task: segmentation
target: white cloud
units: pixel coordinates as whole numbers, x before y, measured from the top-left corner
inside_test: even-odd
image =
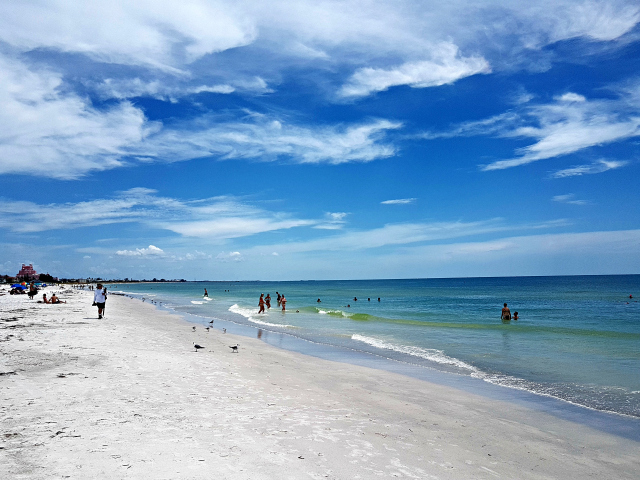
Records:
[[[401,123],[384,120],[378,120],[365,124],[350,126],[309,127],[293,125],[282,120],[262,115],[251,115],[241,121],[220,121],[215,118],[200,118],[188,125],[182,125],[180,129],[166,130],[143,141],[134,153],[168,161],[175,161],[214,156],[228,159],[235,158],[258,158],[262,160],[272,160],[285,157],[295,163],[322,163],[337,164],[353,162],[366,162],[395,155],[396,151],[394,145],[382,143],[383,138],[387,131],[400,128]]]
[[[433,59],[414,62],[408,62],[391,69],[365,67],[356,71],[340,91],[340,96],[349,97],[365,96],[372,93],[385,90],[392,86],[407,85],[416,88],[421,88],[437,86],[453,83],[462,78],[480,73],[490,73],[491,70],[487,61],[480,57],[460,57],[457,46],[449,43],[439,44],[436,51],[432,53]]]
[[[32,233],[53,230],[61,230],[128,222],[142,223],[150,227],[171,231],[187,237],[200,237],[216,241],[317,224],[319,220],[296,219],[285,213],[265,211],[230,197],[217,197],[199,200],[184,201],[171,198],[158,196],[154,190],[142,188],[135,188],[121,193],[113,199],[105,199],[76,203],[39,205],[33,202],[6,200],[0,203],[0,227],[19,233]],[[137,255],[138,249],[131,251],[121,250],[119,255]]]
[[[239,119],[203,117],[165,127],[158,122],[148,122],[143,112],[125,100],[106,110],[98,110],[86,99],[64,91],[60,74],[46,70],[31,70],[22,63],[0,54],[0,101],[4,107],[0,111],[0,173],[14,173],[63,179],[78,179],[89,172],[111,169],[138,161],[172,161],[206,157],[278,159],[287,158],[296,163],[327,163],[366,162],[395,155],[395,147],[382,141],[386,132],[401,127],[400,123],[381,120],[357,125],[316,127],[295,125],[273,117],[251,114]],[[125,92],[110,92],[111,97],[122,98],[139,94],[144,90],[152,97],[172,94],[158,83],[138,83],[134,81]],[[196,87],[201,90],[214,90],[214,87]]]
[[[410,204],[414,203],[418,199],[414,198],[406,198],[404,199],[396,199],[388,200],[380,202],[381,204],[386,205],[399,205]]]
[[[552,198],[552,200],[556,202],[569,204],[576,205],[586,205],[590,202],[583,200],[576,199],[574,194],[564,194],[562,195],[557,195]]]
[[[557,171],[551,174],[551,177],[556,178],[563,178],[588,174],[593,174],[602,173],[613,169],[622,168],[630,163],[627,161],[618,161],[601,159],[591,164],[580,165]]]
[[[111,1],[96,1],[82,6],[71,0],[56,0],[44,3],[34,0],[19,1],[5,1],[0,4],[0,40],[23,50],[47,48],[68,52],[79,52],[87,55],[97,61],[148,66],[175,72],[184,65],[208,53],[221,51],[251,43],[257,34],[254,22],[235,9],[232,4],[194,0],[169,1],[165,0]]]
[[[116,251],[116,255],[125,256],[164,256],[165,252],[161,249],[153,245],[149,245],[149,248],[137,248],[134,250],[120,250]]]
[[[223,94],[228,94],[232,93],[237,89],[232,86],[227,84],[188,86],[179,83],[156,79],[148,81],[143,80],[138,77],[133,78],[125,78],[119,79],[109,78],[99,83],[85,82],[85,85],[93,89],[104,99],[111,99],[113,98],[122,100],[137,97],[150,97],[166,101],[177,102],[179,98],[188,95],[205,92]]]
[[[343,228],[346,222],[345,219],[348,213],[344,212],[329,212],[325,214],[325,219],[313,227],[317,229],[332,230],[337,230]]]
[[[222,252],[218,254],[215,258],[219,261],[226,262],[239,262],[244,260],[244,259],[241,253],[237,251],[232,251],[234,252],[229,251],[231,252]]]
[[[490,135],[506,138],[517,138],[532,139],[536,142],[518,150],[519,156],[511,159],[495,161],[482,167],[483,171],[499,170],[527,164],[537,161],[567,155],[588,148],[625,140],[640,135],[640,117],[637,112],[640,105],[639,84],[620,93],[618,98],[589,100],[578,94],[566,93],[556,98],[553,103],[523,106],[518,109],[478,121],[465,122],[444,132],[427,132],[418,136],[425,139],[452,138],[459,136]],[[594,167],[591,171],[598,174],[598,168]],[[611,168],[622,166],[612,163]]]
[[[127,102],[122,102],[106,110],[98,110],[92,107],[88,100],[64,91],[60,74],[46,70],[28,68],[20,62],[0,54],[0,161],[0,173],[16,173],[64,179],[77,178],[89,171],[104,170],[123,165],[122,158],[129,146],[137,144],[155,128],[154,124],[148,124],[142,111]]]
[[[571,92],[568,92],[559,97],[556,97],[556,99],[565,102],[585,102],[587,98],[582,95]]]
[[[491,220],[472,222],[444,222],[388,224],[378,228],[342,232],[337,234],[311,240],[254,247],[251,251],[258,254],[269,252],[274,250],[285,251],[289,254],[318,251],[355,251],[418,243],[431,242],[448,239],[459,238],[504,231],[525,230],[548,228],[555,228],[559,226],[566,225],[566,221],[556,221],[539,224],[507,225],[500,218]]]

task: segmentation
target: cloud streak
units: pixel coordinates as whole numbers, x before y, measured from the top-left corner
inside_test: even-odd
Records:
[[[499,160],[480,167],[484,171],[501,170],[524,165],[541,160],[564,156],[593,147],[623,141],[640,135],[640,116],[637,112],[640,105],[640,84],[636,84],[629,91],[620,91],[617,99],[588,99],[582,95],[569,92],[555,98],[553,103],[530,105],[486,119],[464,123],[442,132],[425,132],[417,137],[427,139],[452,138],[463,136],[490,135],[504,138],[531,139],[536,142],[518,150],[519,156],[505,160]],[[601,161],[589,167],[578,167],[557,173],[554,177],[570,176],[585,173],[597,173],[622,166],[626,163]]]
[[[199,237],[218,242],[227,239],[249,236],[261,233],[317,224],[317,220],[295,219],[285,213],[262,210],[229,197],[217,197],[200,200],[184,201],[156,195],[156,191],[143,188],[135,188],[121,193],[114,198],[75,203],[39,205],[33,202],[6,200],[0,203],[0,227],[18,233],[32,233],[55,230],[63,230],[112,224],[136,222],[154,228],[174,232],[186,237]],[[148,249],[122,250],[118,255],[133,256],[157,253],[151,245]]]
[[[564,178],[585,175],[602,173],[611,170],[621,168],[628,165],[629,161],[619,161],[601,159],[591,164],[579,165],[565,169],[559,170],[551,174],[551,178]]]
[[[424,88],[445,85],[469,76],[482,73],[490,73],[491,69],[487,61],[481,57],[463,57],[459,55],[458,47],[450,43],[445,43],[439,45],[432,54],[433,59],[414,62],[408,62],[390,69],[365,67],[356,71],[338,93],[343,97],[360,97],[386,90],[391,87],[401,85],[408,85],[414,88]]]

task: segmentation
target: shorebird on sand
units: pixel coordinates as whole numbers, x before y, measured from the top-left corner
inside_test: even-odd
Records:
[[[211,327],[206,327],[206,331],[209,332],[210,328]]]
[[[208,323],[211,324],[215,323],[214,322],[214,320],[212,320]]]
[[[228,347],[232,349],[232,353],[238,353],[238,350],[239,344],[234,345],[236,346],[230,346]]]
[[[223,333],[227,334],[226,333],[226,328],[223,328]]]
[[[195,349],[196,354],[199,349],[204,349],[205,347],[199,345],[194,342],[193,345]]]
[[[196,328],[194,325],[192,328],[192,332],[193,330],[195,333]]]

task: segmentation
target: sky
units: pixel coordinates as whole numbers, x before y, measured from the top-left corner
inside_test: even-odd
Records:
[[[640,3],[625,0],[451,1],[376,0],[308,1],[111,0],[80,3],[72,0],[2,0],[0,10],[0,274],[15,275],[23,262],[58,277],[155,278],[198,280],[302,280],[640,273]]]

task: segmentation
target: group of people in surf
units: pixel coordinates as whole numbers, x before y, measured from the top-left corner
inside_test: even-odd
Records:
[[[271,298],[269,293],[267,293],[266,298],[262,292],[259,299],[259,313],[265,313],[265,307],[270,310],[271,306]],[[286,303],[287,301],[284,295],[279,294],[279,292],[276,292],[277,296],[277,303],[278,307],[282,306],[282,311],[286,311]]]

